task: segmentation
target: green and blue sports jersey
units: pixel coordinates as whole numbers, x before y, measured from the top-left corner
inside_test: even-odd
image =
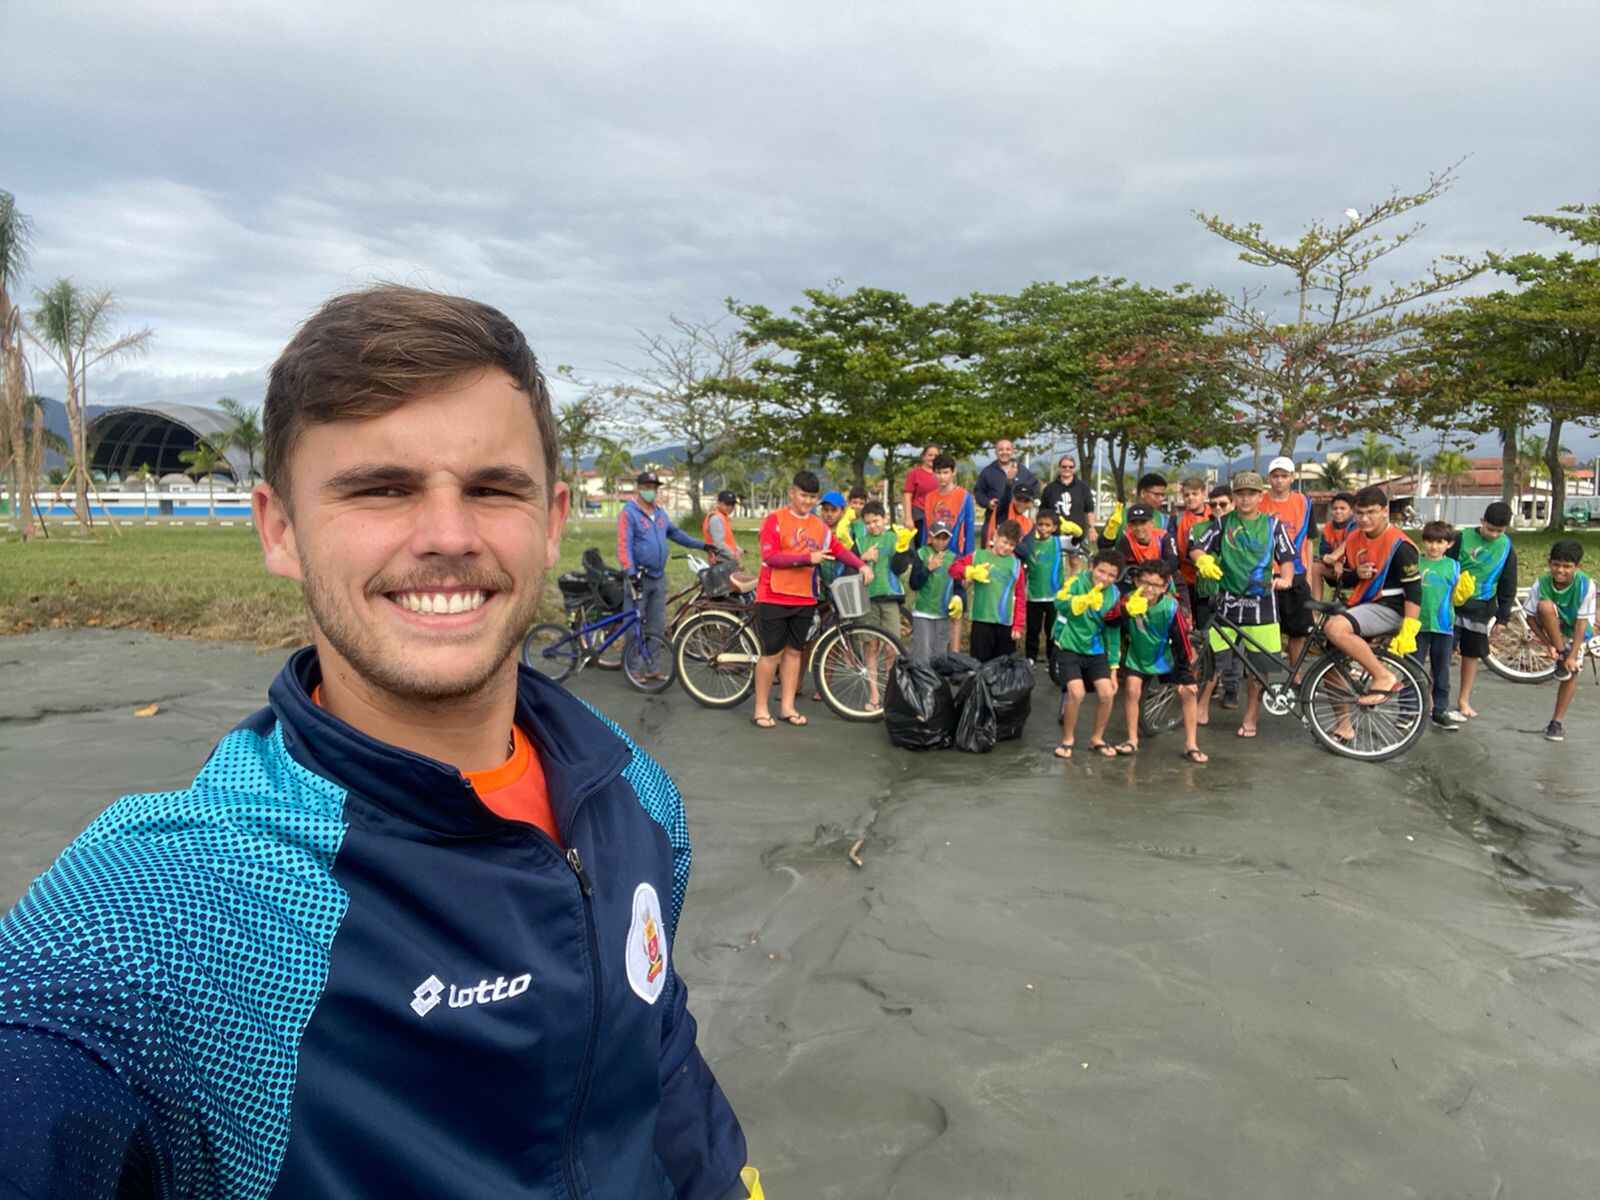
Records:
[[[1536,612],[1538,601],[1549,601],[1556,607],[1560,629],[1565,636],[1572,637],[1580,618],[1588,619],[1592,634],[1596,607],[1595,586],[1593,581],[1584,571],[1576,571],[1566,588],[1557,587],[1548,572],[1541,575],[1531,590],[1527,602],[1527,611]]]
[[[1422,589],[1420,610],[1421,632],[1451,634],[1455,627],[1455,607],[1452,594],[1462,571],[1461,563],[1447,557],[1432,559],[1423,556],[1419,562]]]
[[[966,582],[969,618],[975,622],[1010,626],[1015,623],[1019,575],[1024,569],[1022,561],[1014,554],[1000,555],[986,549],[977,551],[972,558],[972,565],[987,565],[991,575],[988,582],[975,582],[968,576]]]
[[[1168,592],[1139,617],[1127,616],[1123,622],[1121,665],[1134,672],[1147,675],[1162,675],[1174,672],[1177,668],[1173,647],[1175,631],[1183,646],[1187,646],[1187,635],[1182,623],[1178,601]]]
[[[1034,602],[1052,601],[1062,585],[1068,557],[1062,535],[1043,537],[1035,532],[1025,539],[1027,571],[1027,600]]]
[[[954,583],[948,570],[957,557],[947,549],[943,553],[939,567],[929,570],[927,579],[915,593],[911,611],[929,617],[944,618],[948,616],[949,605],[954,593]],[[917,552],[925,568],[935,553],[931,547],[924,546]]]
[[[1111,654],[1111,642],[1108,636],[1115,632],[1106,625],[1106,617],[1119,605],[1120,593],[1115,582],[1103,588],[1100,606],[1075,615],[1072,611],[1070,597],[1089,593],[1095,587],[1090,571],[1080,572],[1067,582],[1067,598],[1058,597],[1056,601],[1057,618],[1053,630],[1056,645],[1063,650],[1085,655]]]
[[[873,578],[867,589],[870,598],[898,598],[904,596],[904,588],[900,579],[893,569],[897,536],[893,528],[887,528],[875,535],[868,533],[863,525],[856,535],[855,553],[859,556],[864,556],[865,552],[873,548],[878,549],[878,557],[872,564]]]
[[[1457,552],[1462,569],[1472,574],[1476,586],[1472,599],[1478,602],[1495,598],[1501,575],[1512,551],[1512,543],[1509,534],[1502,534],[1491,540],[1485,539],[1475,526],[1461,530]]]

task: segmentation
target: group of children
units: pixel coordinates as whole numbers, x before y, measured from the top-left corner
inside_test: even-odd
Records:
[[[1293,462],[1274,459],[1267,477],[1243,471],[1226,487],[1186,478],[1178,513],[1164,513],[1167,481],[1154,473],[1138,480],[1134,502],[1116,509],[1100,531],[1092,557],[1082,528],[1049,510],[1035,512],[1031,488],[1016,488],[1007,515],[991,524],[986,545],[978,546],[972,496],[954,482],[955,460],[941,454],[931,466],[940,486],[925,499],[926,524],[915,530],[892,525],[887,509],[861,489],[823,494],[818,514],[840,543],[875,568],[868,585],[872,622],[898,637],[902,605],[910,607],[911,654],[925,658],[961,646],[962,617],[971,618],[969,652],[981,662],[1019,651],[1033,664],[1046,659],[1063,690],[1060,758],[1073,757],[1077,718],[1090,690],[1097,701],[1089,748],[1105,758],[1137,754],[1142,693],[1154,680],[1176,686],[1183,714],[1186,760],[1203,763],[1196,730],[1209,723],[1213,699],[1226,709],[1239,706],[1240,669],[1232,647],[1239,627],[1260,652],[1286,651],[1294,663],[1312,627],[1311,602],[1334,591],[1348,607],[1323,627],[1329,640],[1367,668],[1371,682],[1362,703],[1380,703],[1398,684],[1371,648],[1375,639],[1395,653],[1414,654],[1432,683],[1432,723],[1453,732],[1478,714],[1471,701],[1479,664],[1488,657],[1490,627],[1509,618],[1518,593],[1508,505],[1491,503],[1477,526],[1460,531],[1440,521],[1424,526],[1419,550],[1388,518],[1388,499],[1379,488],[1335,495],[1320,530],[1302,493],[1292,492]],[[1563,539],[1524,603],[1531,627],[1556,655],[1561,685],[1545,737],[1559,742],[1595,612],[1595,585],[1580,569],[1582,545]],[[1219,669],[1202,689],[1196,684],[1196,631],[1206,632]],[[1238,736],[1255,737],[1262,688],[1250,677]],[[1113,745],[1105,740],[1120,688],[1126,722],[1125,740]],[[1452,664],[1459,655],[1461,670],[1455,705],[1450,704]],[[824,587],[843,568],[831,561],[820,564]]]

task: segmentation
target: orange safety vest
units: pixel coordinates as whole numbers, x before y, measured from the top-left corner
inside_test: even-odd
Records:
[[[816,550],[826,550],[830,544],[831,534],[825,522],[814,513],[801,517],[795,515],[791,509],[786,507],[776,512],[780,552],[787,554],[807,554]],[[809,564],[802,567],[768,567],[768,587],[771,592],[790,597],[809,599],[814,597],[813,580],[816,567]]]
[[[1376,600],[1384,594],[1387,573],[1397,546],[1402,543],[1411,544],[1410,539],[1392,522],[1375,538],[1358,529],[1352,529],[1345,543],[1345,564],[1347,569],[1354,570],[1366,562],[1376,568],[1372,578],[1358,581],[1346,603],[1350,607]],[[1396,589],[1388,589],[1392,595]]]
[[[1337,551],[1352,533],[1356,532],[1358,527],[1352,523],[1346,527],[1338,527],[1331,521],[1324,524],[1320,531],[1321,540],[1328,543],[1331,551]]]
[[[1180,564],[1179,571],[1181,578],[1192,587],[1198,583],[1197,569],[1190,559],[1190,535],[1194,527],[1213,518],[1208,504],[1201,513],[1193,513],[1186,508],[1179,514],[1174,538]]]
[[[1301,559],[1303,568],[1308,568],[1311,560],[1311,542],[1310,503],[1305,494],[1291,491],[1282,501],[1276,500],[1270,491],[1262,494],[1259,504],[1259,510],[1277,518],[1292,542],[1299,536],[1301,540],[1296,552]]]
[[[738,548],[733,533],[731,516],[720,514],[714,509],[704,515],[702,525],[702,540],[708,543],[713,543],[710,526],[711,515],[723,515],[725,534],[722,540],[725,548],[731,553],[737,552]]]

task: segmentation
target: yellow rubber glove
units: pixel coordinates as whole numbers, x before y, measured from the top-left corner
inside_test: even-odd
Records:
[[[1104,538],[1109,541],[1114,541],[1121,530],[1124,512],[1124,505],[1119,501],[1115,506],[1111,516],[1104,527]]]
[[[947,612],[950,619],[955,620],[960,620],[963,614],[964,608],[963,598],[959,596],[953,596],[950,601],[947,607]]]
[[[1206,553],[1201,553],[1196,557],[1195,562],[1197,572],[1201,577],[1214,581],[1222,579],[1223,573],[1214,556]]]
[[[1471,599],[1475,592],[1477,586],[1476,581],[1470,572],[1463,570],[1452,593],[1452,602],[1456,605],[1460,605]]]
[[[1064,521],[1060,527],[1060,531],[1065,534],[1072,537],[1081,537],[1084,532],[1083,528],[1075,522],[1071,521]]]
[[[1093,602],[1090,594],[1084,593],[1070,596],[1070,606],[1073,616],[1081,616],[1090,609]]]
[[[1135,618],[1143,616],[1148,612],[1149,603],[1142,592],[1135,591],[1124,602],[1124,609],[1127,614]]]
[[[764,1191],[761,1184],[758,1170],[752,1166],[746,1165],[741,1171],[740,1179],[742,1184],[748,1189],[748,1200],[765,1200]]]
[[[1070,592],[1071,580],[1067,580],[1058,591],[1055,596],[1056,601],[1067,601],[1072,599],[1072,593]]]
[[[1417,649],[1416,637],[1421,628],[1420,619],[1407,617],[1402,620],[1401,630],[1390,642],[1388,648],[1391,653],[1401,656],[1415,653]]]
[[[966,580],[979,583],[990,583],[990,566],[986,563],[973,563],[966,568],[965,575]]]
[[[896,553],[902,553],[910,548],[916,536],[916,529],[895,526],[894,530],[896,537],[895,547]]]

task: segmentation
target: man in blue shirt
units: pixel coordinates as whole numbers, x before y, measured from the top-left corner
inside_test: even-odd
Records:
[[[568,515],[549,395],[529,345],[506,316],[482,303],[387,285],[333,299],[303,326],[271,369],[263,417],[268,479],[252,495],[267,570],[302,584],[314,643],[291,656],[260,711],[223,738],[188,789],[122,797],[89,825],[0,924],[0,1196],[110,1200],[356,1200],[368,1197],[714,1200],[748,1196],[741,1127],[701,1054],[672,951],[691,859],[681,795],[661,767],[606,719],[516,660]]]
[[[667,588],[665,578],[669,541],[691,548],[712,552],[716,548],[709,542],[695,538],[679,529],[657,502],[660,480],[654,471],[647,470],[636,476],[636,495],[619,512],[617,528],[617,550],[620,566],[636,580],[645,633],[661,636],[665,633]]]

